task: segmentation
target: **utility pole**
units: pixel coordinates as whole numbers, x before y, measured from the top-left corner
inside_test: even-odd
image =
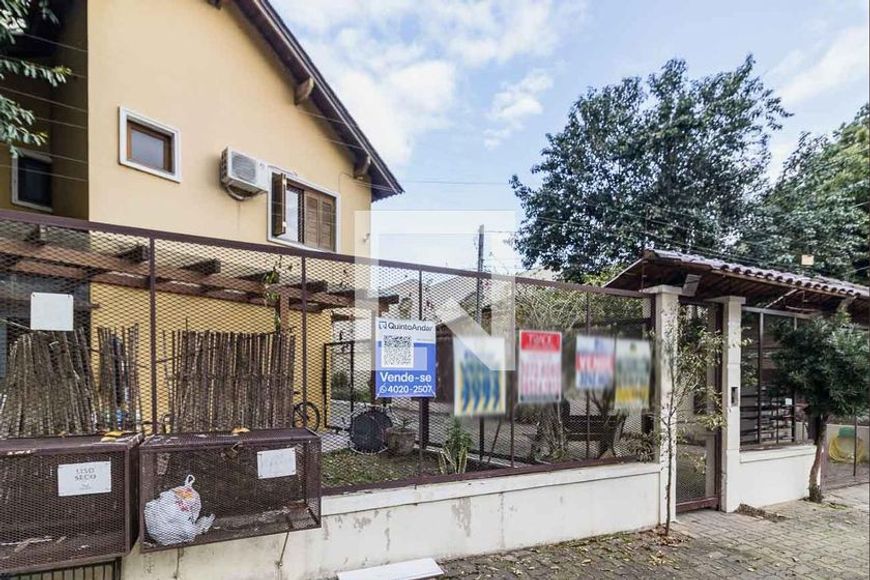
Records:
[[[478,231],[477,248],[478,252],[477,263],[477,271],[479,275],[483,272],[484,262],[484,225],[480,224]],[[476,283],[476,306],[475,315],[476,321],[480,326],[482,323],[482,297],[483,287],[482,278],[478,275]]]
[[[475,315],[476,321],[482,328],[482,314],[483,288],[482,275],[484,263],[484,225],[482,224],[478,228],[477,248],[478,252],[477,267],[478,276],[476,280],[476,304]],[[479,457],[482,464],[484,457],[484,436],[485,430],[484,419],[482,416],[479,421]]]

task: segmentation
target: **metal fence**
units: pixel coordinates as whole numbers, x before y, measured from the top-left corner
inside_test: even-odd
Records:
[[[101,563],[59,568],[46,571],[16,574],[6,574],[0,573],[0,580],[121,580],[121,558]]]
[[[806,437],[800,427],[803,420],[800,402],[794,393],[783,393],[774,388],[773,383],[776,367],[773,356],[778,349],[777,330],[782,327],[792,327],[809,317],[805,315],[748,307],[744,307],[742,319],[744,344],[742,350],[741,372],[742,382],[740,407],[741,415],[741,446],[753,445],[759,446],[797,443]]]
[[[516,329],[557,330],[563,334],[563,385],[574,384],[574,337],[645,338],[651,329],[651,297],[634,292],[336,255],[289,247],[210,239],[0,210],[0,438],[92,434],[117,428],[154,434],[307,427],[320,434],[323,450],[321,480],[326,491],[533,471],[604,462],[653,459],[653,421],[645,409],[616,410],[612,392],[568,395],[559,404],[516,404],[516,372],[508,372],[508,403],[503,416],[453,420],[452,332],[435,314],[448,298],[487,327],[502,305],[500,295],[513,295]],[[376,317],[429,320],[437,323],[437,396],[433,399],[374,399],[372,330]],[[44,326],[40,314],[58,306],[51,299],[31,317],[35,293],[72,295],[73,321],[60,330]],[[457,475],[444,467],[442,450],[470,436],[467,473]],[[384,430],[392,426],[413,430],[413,452],[399,455],[385,451]]]

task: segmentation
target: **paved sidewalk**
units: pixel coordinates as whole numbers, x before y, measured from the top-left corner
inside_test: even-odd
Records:
[[[636,577],[695,578],[759,578],[788,577],[815,578],[867,578],[870,573],[870,485],[862,485],[831,491],[822,505],[801,501],[772,506],[757,515],[729,514],[709,510],[680,514],[672,538],[666,541],[654,532],[623,534],[447,562],[442,565],[450,578],[550,578],[564,579],[588,577],[603,578]]]

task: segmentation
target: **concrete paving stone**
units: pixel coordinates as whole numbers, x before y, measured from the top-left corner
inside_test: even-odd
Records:
[[[600,537],[535,548],[450,561],[442,564],[448,578],[473,578],[514,579],[547,578],[566,579],[590,577],[607,578],[867,578],[870,562],[870,487],[866,484],[837,490],[829,496],[829,503],[819,506],[802,500],[765,508],[767,512],[782,515],[784,519],[773,521],[752,516],[711,511],[700,511],[680,515],[673,527],[672,537],[666,540],[654,531]]]

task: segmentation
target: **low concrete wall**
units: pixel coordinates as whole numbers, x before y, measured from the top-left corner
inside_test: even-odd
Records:
[[[809,473],[815,453],[815,447],[811,445],[796,445],[771,449],[740,451],[739,471],[736,475],[736,483],[732,479],[733,475],[729,474],[728,486],[734,486],[734,492],[737,496],[737,501],[727,507],[732,512],[741,503],[757,507],[799,499],[807,496]]]
[[[123,560],[124,580],[229,579],[292,579],[329,577],[340,571],[423,557],[447,559],[655,526],[659,521],[660,466],[656,464],[629,464],[592,467],[350,494],[324,498],[322,529],[142,554],[137,548]]]

